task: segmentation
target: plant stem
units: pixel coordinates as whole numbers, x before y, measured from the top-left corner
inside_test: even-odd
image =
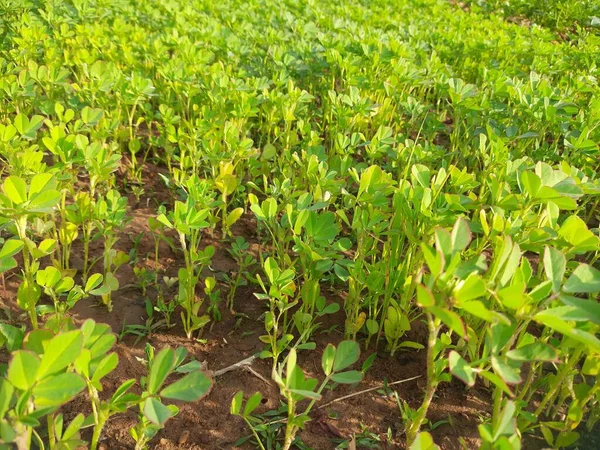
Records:
[[[93,434],[90,446],[90,450],[96,450],[104,426],[106,422],[106,420],[104,417],[100,417],[98,422],[95,425],[93,430]]]
[[[288,421],[286,425],[285,438],[283,450],[289,450],[293,442],[297,429],[296,425],[292,425],[295,414],[295,402],[292,397],[293,394],[289,393],[287,397],[288,403]]]
[[[247,424],[251,431],[254,436],[255,439],[261,450],[266,450],[259,437],[256,431],[249,420],[245,417],[242,416],[242,417]]]
[[[427,385],[424,399],[417,413],[417,415],[410,425],[406,433],[407,446],[409,447],[415,439],[426,416],[430,404],[436,391],[438,383],[435,372],[435,365],[434,348],[437,338],[439,328],[435,325],[433,317],[430,313],[426,313],[429,331],[427,354]]]
[[[544,411],[547,405],[553,401],[566,377],[579,360],[582,353],[583,349],[580,345],[573,353],[571,357],[560,369],[552,383],[548,392],[539,405],[534,414],[538,416]]]
[[[54,414],[49,414],[47,417],[48,440],[48,448],[52,450],[55,446],[56,442],[56,437],[54,423]]]

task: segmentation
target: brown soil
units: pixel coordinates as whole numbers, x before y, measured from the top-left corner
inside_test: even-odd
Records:
[[[146,341],[158,349],[164,346],[185,346],[192,358],[205,363],[209,372],[224,368],[260,351],[264,347],[258,338],[264,331],[262,317],[265,305],[253,296],[254,286],[239,288],[235,301],[237,316],[223,310],[223,320],[204,332],[202,341],[189,342],[177,321],[178,313],[172,315],[176,326],[169,330],[160,330],[134,345],[135,337],[126,335],[115,347],[120,359],[119,367],[105,378],[103,396],[109,397],[124,380],[141,377],[145,366],[136,358],[143,358]],[[251,433],[242,420],[229,414],[231,398],[241,389],[247,396],[259,391],[265,400],[256,412],[262,413],[279,407],[281,400],[277,387],[270,379],[270,361],[256,359],[251,367],[269,382],[265,382],[242,368],[216,378],[212,391],[200,402],[180,405],[180,411],[152,441],[150,449],[232,449],[235,441]],[[312,419],[300,436],[309,449],[335,449],[335,439],[357,437],[366,429],[382,449],[404,449],[403,424],[395,398],[382,391],[373,391],[333,404],[329,408],[313,410]],[[443,449],[476,448],[479,442],[477,427],[481,417],[489,413],[489,394],[482,388],[467,389],[459,380],[440,386],[428,415],[431,424],[437,425],[432,432],[435,440]],[[425,351],[403,351],[391,359],[381,343],[378,357],[359,386],[338,386],[334,391],[326,390],[320,405],[353,392],[420,375],[419,379],[395,386],[399,396],[414,408],[420,404],[425,386]],[[130,196],[131,218],[118,244],[119,249],[129,253],[133,247],[133,238],[142,233],[137,250],[137,265],[153,267],[154,242],[147,226],[147,218],[155,214],[157,204],[168,202],[172,197],[158,176],[160,169],[148,165],[144,172],[145,194],[138,203]],[[109,324],[118,335],[124,324],[143,324],[146,320],[142,290],[137,286],[131,265],[125,265],[118,270],[118,278],[122,288],[113,295],[114,310],[110,313],[89,299],[78,303],[73,311],[73,317],[77,324],[88,318]],[[316,351],[300,351],[299,362],[307,375],[321,379],[320,359],[323,350],[328,343],[336,344],[343,339],[343,310],[334,316],[328,316],[315,336]],[[105,449],[133,449],[133,442],[128,430],[136,423],[136,411],[112,417],[106,427],[101,441]],[[219,278],[219,273],[235,271],[236,265],[227,252],[228,245],[216,237],[204,239],[206,244],[215,245],[217,249],[212,266],[213,275]],[[182,263],[180,255],[174,252],[163,241],[160,245],[159,264],[165,275],[175,276]],[[7,315],[18,323],[20,313],[14,301],[18,282],[14,273],[6,282],[7,291],[0,298]],[[242,235],[252,244],[251,248],[256,254],[260,248],[252,218],[245,217],[233,228],[234,235]],[[82,412],[89,415],[90,409],[87,397],[83,395],[62,408],[67,420]],[[76,243],[73,247],[72,266],[78,270],[83,266],[81,246]],[[425,335],[417,323],[407,338],[424,343]],[[101,244],[97,242],[93,245],[92,258],[101,252]],[[360,364],[373,352],[372,348],[362,353]],[[242,449],[258,448],[249,440]],[[329,301],[339,301],[334,292],[329,294]],[[149,287],[148,296],[154,297],[154,289]]]

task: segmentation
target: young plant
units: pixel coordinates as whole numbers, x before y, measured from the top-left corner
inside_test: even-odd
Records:
[[[192,197],[192,193],[198,194],[196,187],[185,202],[177,201],[173,210],[168,217],[164,214],[160,214],[156,220],[168,228],[177,231],[179,242],[184,255],[185,266],[178,271],[179,287],[178,303],[184,308],[181,314],[182,320],[187,337],[191,339],[193,332],[203,328],[209,321],[209,317],[205,315],[200,316],[199,312],[203,302],[198,299],[195,292],[202,270],[210,264],[215,251],[214,246],[207,246],[203,251],[200,247],[202,231],[210,226],[209,217],[213,211],[209,208],[203,207]],[[190,185],[194,186],[191,180]]]
[[[263,398],[260,392],[257,392],[248,398],[242,412],[242,408],[244,397],[244,391],[238,391],[231,401],[230,414],[241,417],[246,423],[250,429],[257,445],[259,446],[261,450],[266,450],[257,432],[256,428],[262,424],[262,421],[254,416],[252,414],[261,403]]]
[[[297,364],[296,348],[292,348],[288,354],[286,362],[280,366],[278,370],[273,372],[273,377],[286,401],[287,413],[287,418],[284,435],[283,450],[289,450],[294,442],[297,432],[305,427],[306,423],[310,420],[310,413],[316,402],[321,399],[321,394],[325,388],[331,388],[330,382],[341,384],[356,384],[362,380],[363,372],[355,370],[345,370],[358,361],[360,354],[360,349],[358,343],[351,341],[341,341],[337,348],[329,343],[322,356],[322,367],[325,377],[320,386],[317,379],[306,378],[301,368]],[[242,413],[243,392],[239,391],[234,397],[231,406],[231,414],[241,416],[250,428],[260,448],[265,449],[257,431],[263,427],[261,421],[251,415],[260,403],[262,397],[258,392],[249,398]],[[300,412],[298,404],[303,400],[310,400],[307,406]]]
[[[207,314],[212,315],[213,323],[222,320],[222,315],[220,311],[219,306],[222,300],[220,290],[216,289],[217,283],[216,279],[213,277],[207,277],[204,281],[205,285],[204,290],[205,295],[209,302],[209,306],[207,308]]]
[[[221,219],[223,237],[231,235],[230,229],[233,224],[238,221],[244,211],[244,209],[240,207],[236,208],[229,212],[228,211],[228,198],[235,193],[238,185],[238,180],[235,173],[235,166],[230,162],[225,162],[221,161],[219,167],[219,174],[215,179],[215,185],[221,194],[221,206],[220,204],[222,218]]]
[[[120,286],[115,274],[119,267],[129,261],[128,255],[125,252],[113,249],[119,239],[119,234],[127,222],[126,208],[127,204],[127,199],[119,194],[116,190],[110,190],[103,199],[102,197],[96,204],[96,208],[94,213],[95,219],[95,225],[104,240],[104,245],[102,258],[103,264],[104,287],[105,293],[101,294],[102,301],[109,311],[112,311],[112,292],[116,291]]]
[[[23,242],[22,252],[24,281],[28,289],[33,289],[35,273],[37,269],[36,260],[50,253],[45,250],[53,245],[48,245],[49,241],[39,247],[28,237],[30,219],[36,216],[52,214],[55,206],[59,203],[61,196],[60,192],[56,189],[57,182],[54,176],[48,173],[41,173],[34,176],[28,185],[25,180],[15,176],[9,176],[3,182],[0,197],[0,214],[9,219],[16,229],[18,238]],[[19,304],[28,312],[31,323],[34,328],[38,328],[37,315],[35,308],[35,294],[30,300],[22,296]]]
[[[44,443],[38,431],[44,416],[47,423],[50,449],[56,449],[56,434],[55,426],[57,419],[55,414],[61,406],[71,400],[85,388],[85,382],[81,376],[69,370],[81,352],[84,338],[80,329],[54,335],[49,330],[33,330],[24,341],[22,349],[13,351],[6,375],[0,379],[0,396],[1,400],[0,418],[2,424],[0,437],[4,444],[14,443],[18,448],[31,448],[33,436],[40,448],[45,448]],[[68,433],[68,438],[76,433]],[[65,435],[60,432],[61,440]]]
[[[154,309],[155,311],[160,312],[163,316],[166,328],[169,329],[173,326],[171,319],[177,305],[177,302],[171,299],[167,300],[170,295],[164,291],[169,292],[177,282],[177,277],[171,277],[163,276],[163,283],[158,284],[156,302]]]
[[[52,330],[57,331],[61,329],[65,323],[65,316],[75,305],[78,301],[91,295],[99,295],[99,287],[103,279],[101,274],[95,274],[90,277],[83,289],[79,285],[75,285],[73,278],[67,276],[63,276],[59,270],[52,266],[49,266],[36,272],[36,282],[52,300],[54,305],[53,312],[53,316],[46,320],[45,327]],[[63,301],[62,297],[66,297]]]
[[[249,245],[243,237],[237,237],[233,243],[229,252],[237,263],[238,267],[233,277],[228,277],[229,291],[227,295],[227,306],[234,315],[234,299],[238,288],[247,284],[247,280],[252,276],[247,270],[258,262],[256,260],[248,251],[249,249]]]
[[[269,309],[265,314],[265,329],[267,334],[260,337],[261,341],[269,345],[270,349],[262,352],[261,357],[269,357],[273,359],[272,372],[274,376],[279,358],[281,354],[289,345],[293,339],[293,335],[288,333],[288,315],[290,310],[294,307],[297,302],[291,300],[296,290],[296,285],[294,281],[295,274],[292,269],[281,270],[273,258],[269,257],[264,261],[263,268],[269,284],[269,289],[258,274],[257,279],[264,293],[255,293],[254,295],[260,300],[267,300],[269,303]]]
[[[135,427],[130,429],[130,433],[136,443],[135,450],[144,450],[147,444],[165,424],[167,420],[177,415],[179,408],[173,404],[165,405],[163,400],[196,401],[207,395],[212,386],[212,380],[200,370],[191,371],[177,381],[165,386],[165,382],[170,375],[180,368],[187,354],[185,348],[181,347],[176,350],[164,348],[148,361],[148,375],[141,380],[143,391],[140,397],[138,423]]]
[[[330,381],[342,384],[356,384],[362,380],[362,372],[354,370],[342,372],[358,360],[360,353],[359,345],[354,341],[342,341],[337,348],[331,344],[326,347],[322,359],[322,369],[326,377],[315,392],[319,380],[304,377],[303,371],[297,364],[296,349],[292,348],[285,364],[285,375],[282,365],[275,375],[274,380],[279,387],[281,394],[286,399],[288,410],[288,419],[286,425],[283,450],[289,450],[294,440],[296,433],[305,426],[306,422],[310,420],[309,414],[316,401],[321,398],[321,393],[328,385]],[[298,412],[298,402],[304,399],[310,399],[309,403],[303,412]]]

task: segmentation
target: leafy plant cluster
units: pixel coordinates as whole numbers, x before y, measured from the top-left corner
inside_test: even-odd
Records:
[[[165,400],[197,400],[207,393],[212,382],[195,365],[184,365],[185,349],[148,351],[147,376],[124,383],[109,400],[100,400],[101,380],[116,368],[115,338],[106,326],[88,321],[76,326],[70,313],[78,302],[97,302],[110,313],[118,303],[125,265],[131,266],[148,315],[146,324],[123,328],[140,339],[159,329],[184,332],[188,339],[202,339],[205,328],[240,308],[240,301],[260,302],[264,311],[264,349],[259,356],[271,362],[271,377],[283,397],[283,418],[275,423],[257,412],[262,394],[236,394],[230,411],[250,425],[253,440],[262,448],[292,448],[324,389],[359,383],[372,360],[360,370],[347,370],[359,360],[360,346],[385,352],[426,352],[426,388],[419,406],[398,401],[408,446],[432,448],[431,436],[421,431],[439,385],[458,377],[469,389],[477,384],[489,390],[493,414],[478,424],[482,449],[518,449],[525,434],[540,434],[551,447],[565,447],[577,441],[583,423],[592,428],[599,417],[599,310],[600,90],[596,76],[598,36],[586,26],[574,31],[578,45],[557,38],[553,27],[522,27],[484,9],[462,10],[442,0],[396,1],[285,2],[129,1],[86,2],[57,0],[42,4],[4,2],[0,48],[0,274],[19,279],[14,302],[23,314],[0,326],[0,341],[11,354],[0,381],[1,444],[73,449],[82,443],[80,430],[92,427],[91,448],[95,448],[108,418],[131,408],[140,413],[131,435],[141,449],[178,410]],[[322,356],[323,382],[306,376],[298,363],[298,354],[316,349],[314,338],[327,315],[339,319],[343,342],[327,345]],[[86,390],[94,414],[66,423],[58,408]],[[213,258],[224,245],[237,267],[230,273],[213,273]],[[169,200],[160,203],[147,184],[149,166],[157,168]],[[132,236],[130,222],[143,202],[152,212],[141,235]],[[167,251],[178,256],[176,278],[160,263]],[[255,231],[260,250],[253,251],[239,224]],[[425,343],[408,337],[421,322],[428,329]],[[153,251],[143,255],[139,250],[143,238],[151,239]],[[557,26],[580,9],[558,11]],[[238,295],[244,285],[255,294],[251,299]],[[127,233],[133,242],[130,253],[122,250]],[[172,372],[187,374],[165,386]]]
[[[575,29],[586,28],[597,35],[600,27],[600,6],[592,0],[575,0],[571,1],[559,0],[536,0],[532,1],[514,0],[479,0],[474,2],[469,2],[472,6],[479,7],[484,11],[498,13],[507,18],[516,18],[523,17],[538,24],[560,32],[565,31],[569,32]]]

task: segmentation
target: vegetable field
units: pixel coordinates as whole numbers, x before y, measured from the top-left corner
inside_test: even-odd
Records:
[[[484,0],[461,2],[441,0],[221,0],[0,0],[0,449],[299,449],[485,449],[600,448],[596,424],[600,418],[600,3],[589,0]]]

